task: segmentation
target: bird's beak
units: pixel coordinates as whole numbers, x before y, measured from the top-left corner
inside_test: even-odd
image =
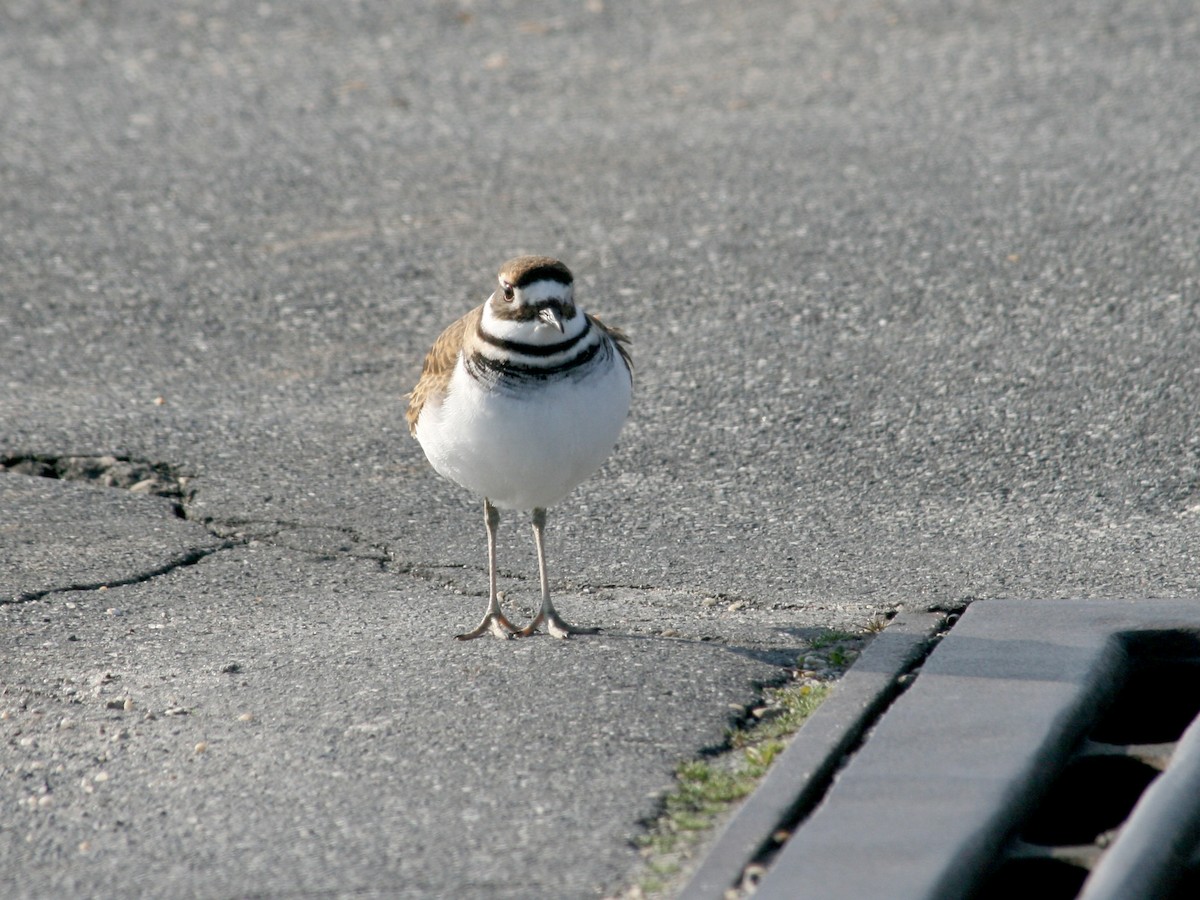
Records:
[[[539,320],[553,326],[562,334],[565,329],[561,313],[556,307],[550,306],[546,306],[541,309],[538,314]]]

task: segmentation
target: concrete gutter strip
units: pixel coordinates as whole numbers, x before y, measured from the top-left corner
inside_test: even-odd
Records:
[[[1124,900],[1133,896],[1150,900],[1169,895],[1179,875],[1189,864],[1200,846],[1200,718],[1184,732],[1166,771],[1151,783],[1118,835],[1085,883],[1079,900]]]
[[[1085,732],[1124,666],[1124,650],[1115,636],[1126,631],[1200,627],[1200,604],[1147,601],[995,601],[976,602],[931,654],[911,688],[893,704],[833,784],[824,801],[784,847],[757,888],[756,900],[887,897],[891,900],[947,900],[970,895],[1026,812],[1031,798],[1040,796]]]
[[[722,898],[728,889],[738,884],[747,865],[751,863],[777,829],[801,816],[819,800],[840,763],[899,690],[898,679],[918,661],[945,620],[945,613],[902,612],[871,642],[825,700],[794,737],[756,790],[727,824],[682,893],[683,898]]]

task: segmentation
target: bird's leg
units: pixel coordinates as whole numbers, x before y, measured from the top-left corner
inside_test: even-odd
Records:
[[[544,624],[548,632],[555,637],[565,639],[571,634],[595,634],[599,629],[572,626],[565,622],[554,609],[550,596],[544,547],[543,532],[546,520],[546,510],[542,508],[534,508],[532,516],[532,525],[537,555],[541,595],[541,608],[532,622],[519,632],[524,637],[534,633],[540,625]]]
[[[497,638],[508,639],[519,631],[503,614],[499,605],[497,584],[496,543],[496,532],[500,517],[498,510],[485,498],[484,502],[485,522],[487,530],[487,538],[489,573],[489,601],[484,618],[476,628],[468,632],[456,635],[456,639],[464,641],[476,638],[490,630]]]

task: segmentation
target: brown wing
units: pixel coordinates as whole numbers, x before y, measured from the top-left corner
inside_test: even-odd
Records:
[[[606,325],[596,316],[589,314],[587,316],[590,321],[608,335],[612,339],[628,369],[632,378],[633,363],[628,346],[632,341],[622,329]]]
[[[473,332],[481,316],[484,307],[480,306],[465,315],[446,328],[434,343],[425,358],[420,378],[411,393],[407,395],[409,400],[406,417],[411,433],[415,433],[416,425],[423,407],[429,398],[443,396],[456,364],[466,335]]]

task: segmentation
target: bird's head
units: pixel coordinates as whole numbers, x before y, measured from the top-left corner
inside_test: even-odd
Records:
[[[521,256],[508,261],[501,268],[498,274],[499,287],[491,296],[487,304],[491,317],[501,323],[512,323],[530,338],[549,340],[562,336],[577,315],[573,294],[573,277],[566,265],[554,258],[537,256]]]

